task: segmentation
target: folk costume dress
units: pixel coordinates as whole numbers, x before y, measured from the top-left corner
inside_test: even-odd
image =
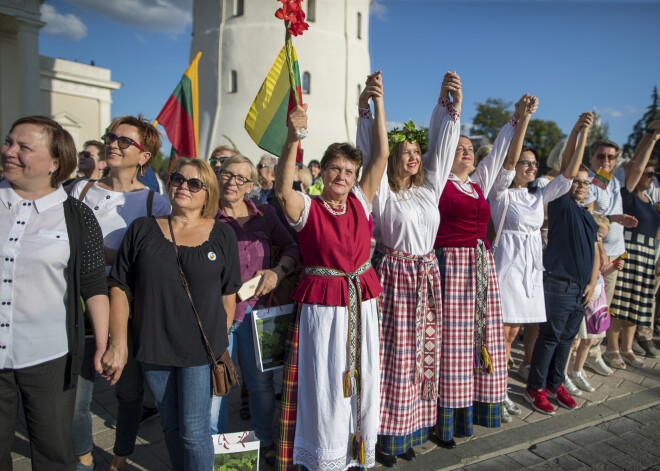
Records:
[[[544,220],[544,205],[567,193],[572,181],[559,174],[544,187],[538,187],[535,192],[531,192],[526,188],[509,188],[515,176],[515,170],[510,171],[501,169],[489,195],[491,213],[495,228],[499,228],[502,217],[505,217],[498,246],[493,255],[500,287],[503,323],[541,323],[546,321],[546,316],[543,285],[543,263],[542,240],[540,230]]]
[[[442,275],[443,299],[442,310],[443,322],[438,399],[438,435],[441,440],[450,440],[454,434],[471,437],[473,424],[497,428],[500,424],[500,406],[506,394],[507,372],[499,284],[486,233],[491,210],[484,195],[490,191],[506,156],[517,122],[513,119],[503,127],[495,141],[491,151],[464,184],[451,173],[439,202],[440,224],[435,244]]]
[[[278,469],[293,469],[294,464],[303,466],[310,470],[345,470],[353,466],[375,466],[375,448],[378,430],[380,364],[379,357],[379,324],[377,298],[382,290],[375,271],[370,264],[371,241],[368,220],[371,208],[357,183],[349,195],[345,214],[333,214],[320,198],[300,193],[305,204],[300,220],[289,224],[297,231],[305,275],[291,297],[301,304],[296,320],[289,333],[289,351],[285,365],[280,440],[278,447]]]
[[[381,310],[381,334],[380,347],[381,369],[380,424],[378,444],[386,454],[398,455],[426,442],[428,431],[437,421],[437,401],[441,332],[441,285],[439,268],[433,247],[440,220],[438,204],[450,171],[460,132],[459,115],[449,100],[441,98],[432,115],[429,130],[429,152],[424,158],[424,178],[422,186],[396,193],[390,189],[386,173],[382,179],[373,202],[373,214],[376,237],[383,256],[377,271],[383,290],[379,298]],[[368,109],[361,109],[357,135],[357,144],[363,152],[366,166],[371,157],[373,120]]]
[[[652,326],[655,273],[656,236],[660,223],[660,216],[652,203],[643,201],[633,192],[632,193],[624,185],[620,190],[623,203],[624,214],[629,214],[636,217],[640,223],[636,228],[624,228],[625,249],[628,254],[623,270],[618,273],[614,294],[610,309],[613,316],[624,321],[641,326]]]

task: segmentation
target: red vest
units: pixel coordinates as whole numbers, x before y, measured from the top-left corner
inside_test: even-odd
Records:
[[[299,245],[304,266],[309,267],[314,266],[327,267],[346,273],[352,273],[370,259],[371,241],[368,221],[362,205],[351,192],[346,202],[348,206],[346,214],[339,216],[331,215],[319,197],[312,198],[309,215],[306,225],[298,234]],[[304,303],[337,306],[349,306],[347,281],[345,277],[330,277],[305,275],[292,295],[292,299]],[[382,290],[374,268],[370,269],[359,276],[363,301],[377,297]]]
[[[490,207],[483,195],[481,188],[475,184],[471,184],[477,192],[480,198],[475,198],[462,192],[450,179],[444,189],[439,203],[440,219],[440,224],[434,247],[476,247],[478,239],[482,239],[490,250],[490,244],[487,238],[487,227],[490,217]]]

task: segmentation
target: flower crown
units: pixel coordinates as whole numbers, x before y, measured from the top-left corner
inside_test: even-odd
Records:
[[[428,139],[427,134],[427,130],[423,129],[417,129],[411,119],[409,122],[403,124],[403,129],[401,130],[395,128],[388,133],[389,148],[391,153],[396,145],[397,144],[406,140],[412,143],[418,142],[422,154],[425,154],[427,150]]]

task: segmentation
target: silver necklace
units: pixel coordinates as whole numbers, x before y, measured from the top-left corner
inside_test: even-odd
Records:
[[[335,211],[331,206],[331,204],[338,206],[340,205],[340,204],[332,203],[328,203],[320,194],[319,196],[327,210],[333,215],[336,216],[340,216],[346,214],[347,210],[347,204],[345,203],[341,204],[342,208],[340,211]]]

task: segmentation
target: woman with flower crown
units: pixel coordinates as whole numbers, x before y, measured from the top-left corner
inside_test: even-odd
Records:
[[[499,286],[486,229],[490,218],[490,208],[486,198],[502,167],[512,140],[523,136],[527,126],[517,126],[520,120],[529,120],[533,106],[526,94],[516,103],[514,115],[499,133],[489,153],[474,170],[474,149],[468,137],[461,136],[455,151],[448,182],[441,196],[439,206],[441,222],[435,242],[436,252],[441,268],[443,292],[442,307],[443,323],[438,400],[437,436],[431,437],[438,445],[447,448],[455,448],[454,435],[472,436],[472,424],[498,428],[501,420],[501,406],[506,394],[507,370]]]
[[[374,156],[360,178],[363,160],[361,151],[348,143],[334,143],[327,148],[320,163],[324,188],[321,195],[314,197],[292,190],[298,142],[307,135],[307,105],[298,106],[289,114],[288,135],[276,170],[275,193],[290,224],[297,231],[305,275],[291,297],[301,304],[289,334],[289,345],[284,374],[278,454],[278,470],[289,470],[300,464],[310,470],[344,470],[353,466],[374,467],[378,429],[380,360],[379,355],[379,322],[377,299],[382,289],[370,260],[371,240],[369,226],[371,204],[386,166],[388,152],[380,73],[375,73],[367,81],[373,92],[377,123],[374,127]]]
[[[439,266],[433,250],[434,238],[440,222],[438,204],[449,174],[460,132],[459,116],[462,98],[460,76],[449,71],[444,77],[438,102],[431,117],[428,140],[425,131],[414,127],[413,121],[389,133],[390,152],[386,174],[381,181],[373,203],[375,234],[382,256],[378,271],[380,281],[384,289],[379,298],[381,309],[382,327],[380,347],[381,369],[380,423],[376,459],[386,466],[395,466],[398,456],[408,461],[415,458],[413,447],[427,442],[429,428],[436,424],[441,330],[441,290]],[[360,98],[360,117],[358,125],[357,142],[366,159],[370,158],[372,149],[371,139],[373,123],[369,109],[370,88],[366,87]]]

